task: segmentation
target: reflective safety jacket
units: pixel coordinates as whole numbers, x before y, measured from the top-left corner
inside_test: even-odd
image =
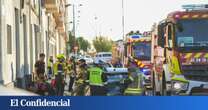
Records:
[[[54,71],[54,75],[58,75],[59,72],[62,73],[66,72],[65,71],[65,63],[60,62],[56,62],[53,67]]]
[[[90,85],[99,86],[103,86],[103,82],[102,77],[103,72],[102,69],[101,69],[97,67],[92,67],[94,68],[91,68],[87,71],[89,71],[89,81]]]
[[[48,68],[52,68],[53,64],[53,61],[52,63],[49,59],[47,65]]]

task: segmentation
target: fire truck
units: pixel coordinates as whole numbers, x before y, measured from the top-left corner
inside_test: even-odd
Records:
[[[182,7],[186,10],[182,11],[177,11],[169,14],[166,19],[162,21],[157,25],[153,25],[152,36],[152,54],[151,61],[153,65],[152,78],[152,82],[153,92],[158,95],[208,95],[208,5],[185,5]]]
[[[142,80],[141,84],[146,87],[151,85],[150,80],[151,82],[151,72],[152,68],[151,61],[151,36],[147,36],[147,37],[142,36],[136,37],[133,35],[134,36],[129,36],[127,41],[126,48],[126,55],[125,59],[127,67],[130,68],[138,69],[141,74],[142,72]]]

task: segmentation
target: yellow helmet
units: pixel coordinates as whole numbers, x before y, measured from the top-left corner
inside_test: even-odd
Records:
[[[57,57],[57,59],[64,59],[66,57],[62,54],[58,54]]]

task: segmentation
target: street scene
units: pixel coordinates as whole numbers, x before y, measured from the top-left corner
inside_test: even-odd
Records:
[[[164,0],[91,0],[0,0],[0,95],[12,95],[53,96],[203,96],[208,95],[208,0],[176,0],[172,1]]]

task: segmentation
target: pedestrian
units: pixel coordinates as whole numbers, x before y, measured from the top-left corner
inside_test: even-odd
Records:
[[[37,76],[37,80],[44,80],[45,78],[45,60],[44,62],[45,58],[45,54],[43,53],[42,52],[39,56],[39,60],[37,62],[36,60],[35,67],[35,75]]]
[[[90,87],[90,91],[92,96],[104,96],[108,93],[107,92],[105,85],[107,80],[107,76],[104,74],[103,73],[102,66],[99,62],[95,62],[95,67],[92,67],[88,69],[88,76]]]
[[[35,70],[34,74],[35,78],[35,85],[37,90],[36,93],[41,95],[45,95],[45,92],[46,88],[44,84],[45,82],[45,61],[44,63],[45,58],[45,54],[44,53],[40,53],[42,54],[39,54],[39,60],[36,61],[35,66]]]
[[[65,65],[65,59],[64,55],[60,54],[58,55],[57,56],[57,60],[55,64],[54,63],[54,68],[55,82],[55,87],[56,95],[59,96],[63,96],[64,92],[65,83],[64,78],[66,74]]]
[[[48,62],[48,68],[47,66],[48,70],[48,79],[52,79],[51,78],[53,74],[53,56],[50,56]]]

